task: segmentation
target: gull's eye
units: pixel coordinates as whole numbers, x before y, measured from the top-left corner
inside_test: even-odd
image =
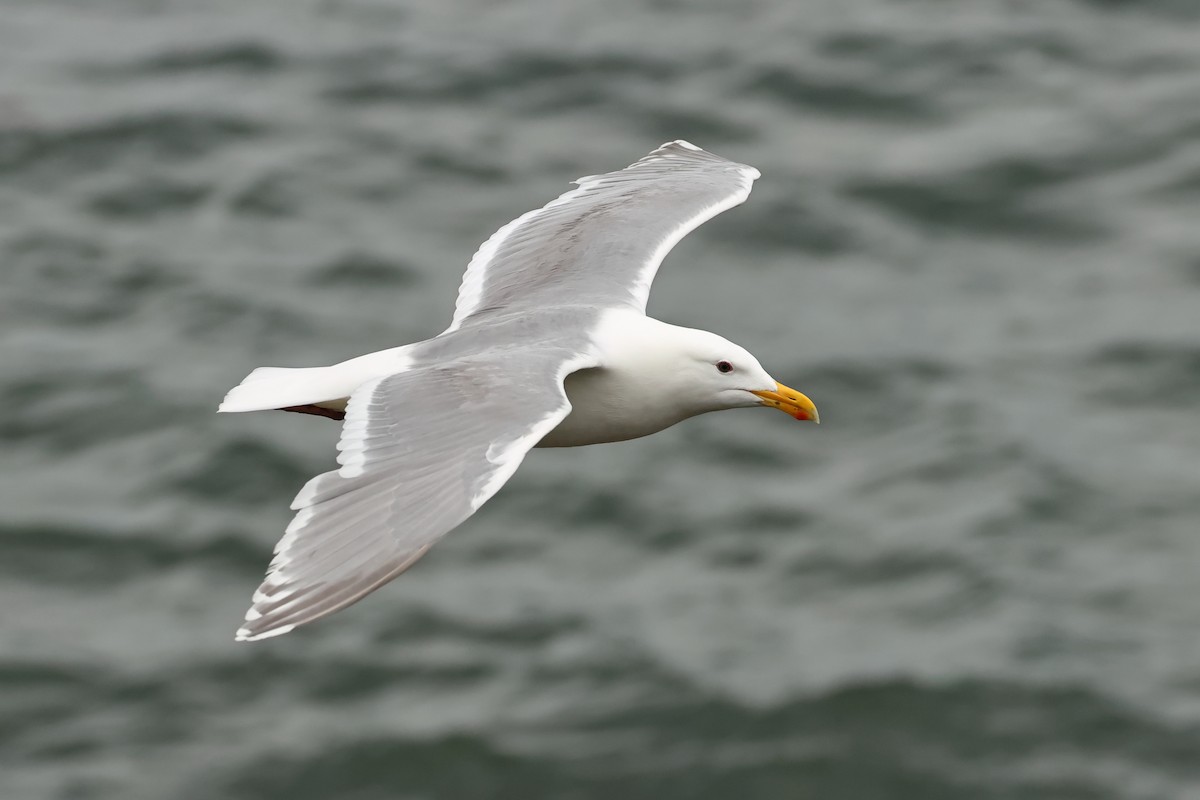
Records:
[[[724,373],[729,373],[733,371],[733,365],[728,361],[723,360],[716,363],[716,367],[719,372]]]

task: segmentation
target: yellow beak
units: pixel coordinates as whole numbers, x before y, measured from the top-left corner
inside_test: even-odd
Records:
[[[778,382],[776,391],[753,391],[752,393],[759,397],[764,405],[770,406],[781,410],[799,420],[811,420],[819,424],[819,413],[814,403],[805,395]]]

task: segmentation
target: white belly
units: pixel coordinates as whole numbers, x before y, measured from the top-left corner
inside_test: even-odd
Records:
[[[671,398],[669,394],[610,369],[588,369],[568,375],[564,384],[572,409],[569,415],[536,446],[541,447],[567,447],[628,440],[660,431],[696,413],[683,410]]]

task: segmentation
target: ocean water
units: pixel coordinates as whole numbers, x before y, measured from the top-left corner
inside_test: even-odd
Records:
[[[0,0],[0,798],[7,800],[527,798],[1200,799],[1200,6],[1190,0],[824,0],[515,2]],[[462,270],[479,241],[581,176],[619,167],[678,137],[763,170],[750,201],[697,230],[665,262],[650,313],[732,337],[821,407],[820,428],[760,410],[706,416],[638,442],[532,454],[507,488],[402,578],[345,612],[281,638],[246,646],[231,639],[303,481],[333,464],[337,425],[293,414],[214,415],[221,395],[256,365],[318,365],[437,334],[447,323]]]

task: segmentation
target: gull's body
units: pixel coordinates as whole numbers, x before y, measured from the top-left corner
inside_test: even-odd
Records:
[[[443,535],[466,519],[499,489],[533,446],[575,446],[643,437],[700,413],[743,406],[770,405],[802,419],[817,419],[811,400],[773,380],[749,352],[713,333],[665,324],[644,314],[651,281],[663,257],[682,236],[716,214],[744,201],[758,172],[681,142],[667,144],[624,170],[579,179],[578,188],[505,226],[483,245],[467,267],[451,327],[433,339],[366,355],[331,367],[257,369],[226,396],[220,411],[285,409],[345,418],[336,470],[312,478],[291,504],[296,511],[237,639],[257,639],[277,635],[348,605],[404,571]]]

